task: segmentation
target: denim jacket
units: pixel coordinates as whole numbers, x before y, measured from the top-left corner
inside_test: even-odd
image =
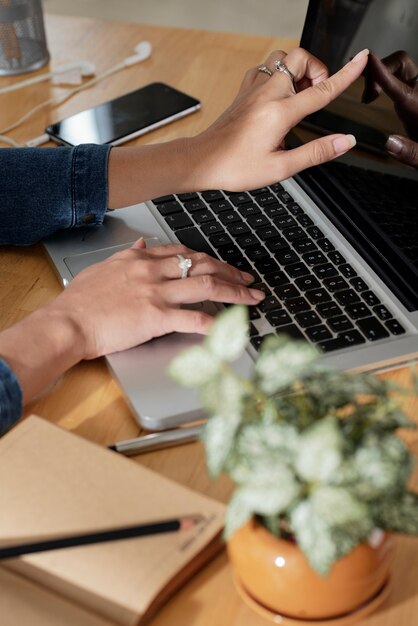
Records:
[[[107,204],[107,166],[110,147],[90,144],[86,144],[75,147],[45,148],[15,148],[0,149],[0,244],[30,245],[59,230],[89,225],[94,226],[102,223]],[[22,415],[22,393],[18,380],[5,361],[0,358],[0,435],[12,425]]]

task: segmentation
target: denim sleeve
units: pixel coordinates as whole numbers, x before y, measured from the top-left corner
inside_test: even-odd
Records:
[[[20,418],[22,413],[22,393],[20,385],[16,377],[5,361],[0,358],[0,436]]]
[[[108,200],[107,177],[107,168],[110,145],[83,144],[75,147],[39,148],[8,148],[0,149],[0,244],[15,244],[26,245],[34,243],[58,230],[90,225],[95,226],[102,223]]]

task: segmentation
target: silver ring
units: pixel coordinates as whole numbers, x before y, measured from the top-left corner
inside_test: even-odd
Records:
[[[188,273],[189,271],[192,266],[192,260],[189,258],[185,258],[182,254],[178,254],[176,255],[179,260],[178,267],[180,268],[181,272],[181,278],[184,279],[188,277]]]
[[[262,72],[270,76],[270,78],[273,74],[273,72],[265,65],[261,65],[257,67],[257,70],[260,72]]]
[[[286,64],[279,60],[275,60],[277,61],[274,61],[274,66],[276,70],[276,71],[284,73],[290,80],[291,81],[294,92],[297,93],[296,85],[294,76],[292,72],[289,69]]]

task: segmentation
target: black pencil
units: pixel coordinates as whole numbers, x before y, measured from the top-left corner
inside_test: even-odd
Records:
[[[188,530],[204,518],[199,515],[193,515],[169,520],[152,522],[145,524],[116,528],[103,531],[99,531],[26,543],[0,548],[0,560],[14,558],[27,554],[100,543],[153,535],[157,534]]]

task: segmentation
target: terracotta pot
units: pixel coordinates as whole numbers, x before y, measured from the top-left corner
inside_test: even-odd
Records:
[[[393,554],[394,540],[391,535],[383,533],[375,546],[364,543],[355,548],[352,552],[335,563],[327,577],[322,576],[313,570],[304,555],[294,543],[275,537],[256,521],[252,520],[234,534],[228,545],[228,554],[236,576],[247,593],[259,603],[271,611],[299,619],[322,619],[339,617],[355,611],[376,595],[388,582]]]

